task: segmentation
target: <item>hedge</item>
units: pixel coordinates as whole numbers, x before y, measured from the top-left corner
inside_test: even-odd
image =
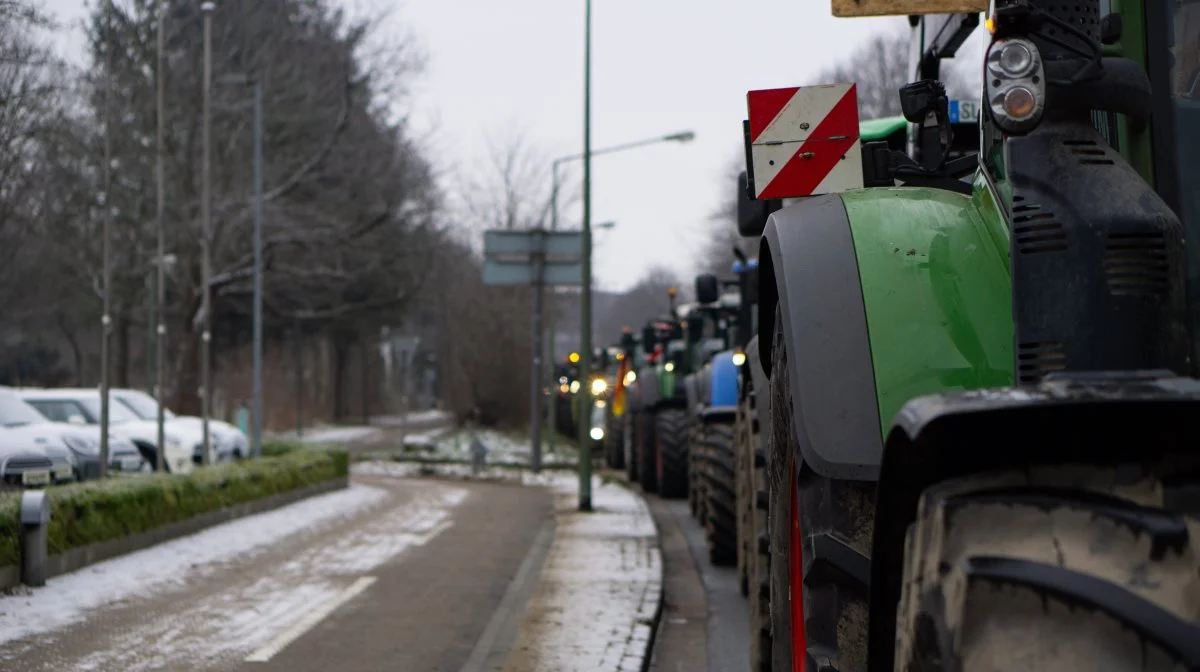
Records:
[[[200,468],[187,475],[149,474],[49,488],[52,511],[48,534],[49,552],[53,555],[75,548],[143,532],[201,514],[344,476],[348,473],[348,455],[343,451],[310,451],[296,450],[282,456],[226,463]],[[0,499],[0,567],[19,563],[19,493],[5,493]]]

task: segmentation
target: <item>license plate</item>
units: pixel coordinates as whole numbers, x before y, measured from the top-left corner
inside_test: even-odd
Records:
[[[22,475],[22,481],[23,485],[32,486],[45,485],[49,485],[51,481],[51,472],[44,470],[36,470],[34,471],[25,471]]]

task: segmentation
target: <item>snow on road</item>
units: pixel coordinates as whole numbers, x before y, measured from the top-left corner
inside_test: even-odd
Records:
[[[334,427],[324,427],[306,430],[299,439],[302,443],[311,444],[342,444],[365,439],[381,433],[378,427],[362,426],[352,426],[344,427],[336,426]]]
[[[275,542],[303,530],[349,517],[384,500],[387,493],[381,489],[353,484],[349,489],[314,497],[265,513],[229,522],[198,533],[104,562],[49,580],[45,587],[32,589],[29,594],[0,597],[0,644],[64,627],[85,618],[90,610],[202,579],[216,563],[250,556]]]
[[[453,524],[452,510],[467,497],[467,491],[447,484],[422,484],[412,497],[397,505],[387,504],[395,492],[361,485],[235,522],[55,579],[26,596],[0,597],[0,643],[38,634],[14,647],[0,647],[0,665],[59,638],[67,650],[75,634],[60,629],[87,616],[91,624],[112,618],[98,645],[43,669],[120,670],[202,669],[244,658],[299,622],[314,607],[337,597],[364,572],[371,571],[412,547],[424,545]],[[302,530],[311,538],[287,543],[285,538]],[[117,607],[111,616],[103,615],[104,606]]]

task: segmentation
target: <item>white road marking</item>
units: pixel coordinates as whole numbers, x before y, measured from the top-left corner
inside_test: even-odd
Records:
[[[455,523],[451,520],[441,522],[423,535],[413,540],[413,544],[416,546],[423,546],[444,531],[449,528]]]
[[[364,591],[377,580],[374,576],[365,576],[358,579],[344,591],[312,611],[286,631],[282,633],[269,643],[253,653],[244,660],[247,662],[266,662],[281,651],[340,607]]]

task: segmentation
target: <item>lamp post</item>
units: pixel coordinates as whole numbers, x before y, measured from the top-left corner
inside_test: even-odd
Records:
[[[164,254],[165,172],[165,91],[164,26],[167,0],[159,0],[158,7],[156,46],[156,110],[156,231],[157,241],[156,270],[155,353],[154,357],[155,367],[154,397],[158,403],[156,422],[156,444],[159,448],[160,458],[156,460],[155,469],[160,472],[165,472],[165,460],[161,457],[165,443],[165,375],[166,343],[165,310],[165,259]]]
[[[262,237],[263,215],[263,93],[261,81],[246,74],[229,74],[220,78],[220,83],[253,86],[253,169],[254,195],[253,224],[253,320],[251,456],[261,458],[261,441],[263,408],[262,397],[262,372],[263,338],[262,310],[263,284]]]
[[[632,150],[652,145],[671,142],[687,143],[695,139],[694,131],[683,131],[675,133],[644,139],[608,147],[590,152],[590,156],[597,156]],[[552,161],[552,188],[550,210],[550,230],[556,230],[558,223],[558,197],[561,184],[560,175],[560,165],[583,159],[584,154],[574,154],[561,157]],[[553,370],[555,359],[555,311],[552,301],[546,318],[547,344],[546,361],[550,363],[550,389],[555,390],[557,384],[553,379]],[[549,432],[548,440],[550,452],[554,452],[556,432],[556,405],[552,401],[547,412]],[[612,221],[594,228],[612,228]],[[590,278],[585,275],[584,282],[590,282]]]
[[[203,16],[203,54],[202,189],[201,203],[202,225],[202,333],[201,337],[202,399],[202,464],[210,464],[211,438],[210,432],[211,392],[211,263],[210,255],[211,207],[210,149],[211,111],[211,37],[212,15],[216,5],[211,0],[207,0],[200,5]]]
[[[110,253],[111,245],[112,196],[111,161],[112,112],[111,107],[113,52],[115,46],[112,31],[112,21],[115,10],[112,0],[108,0],[106,7],[105,55],[106,59],[104,89],[104,151],[102,176],[104,193],[102,202],[103,208],[102,256],[103,292],[101,355],[100,463],[99,472],[102,479],[107,477],[109,457],[110,391],[110,348],[112,279]]]

